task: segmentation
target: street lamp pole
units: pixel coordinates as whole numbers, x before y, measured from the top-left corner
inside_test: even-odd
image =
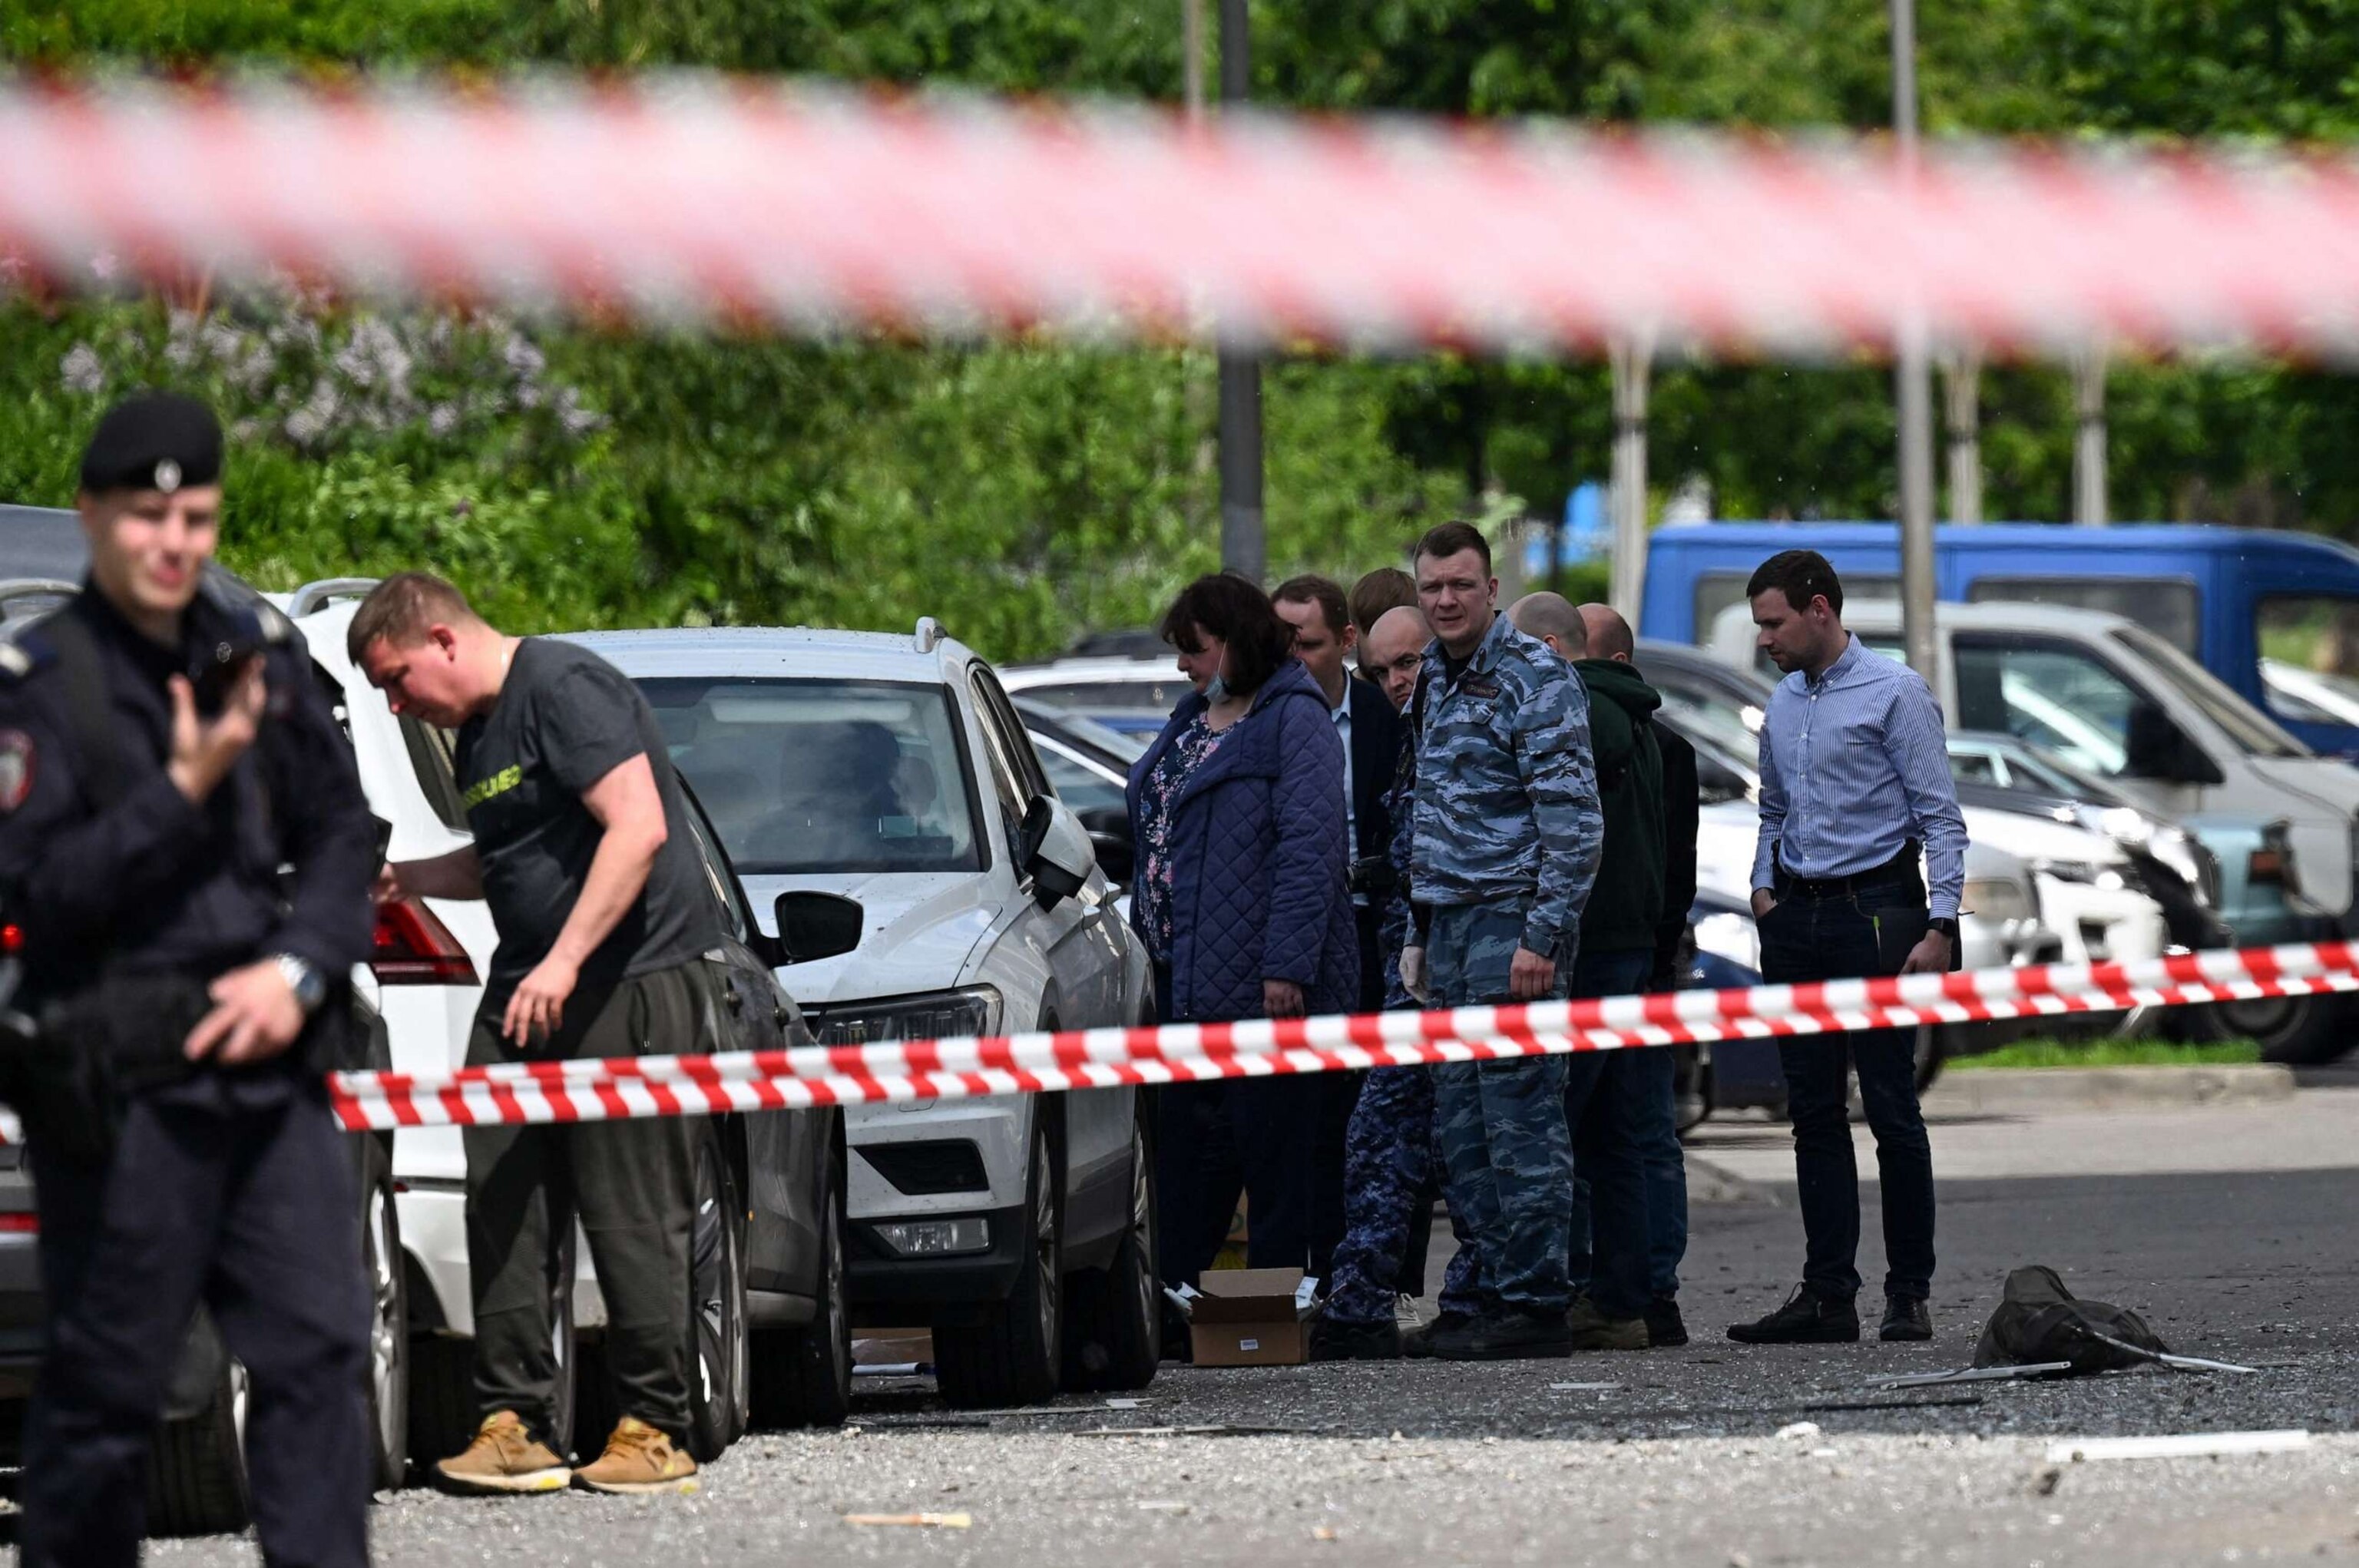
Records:
[[[1258,583],[1266,575],[1266,555],[1263,498],[1263,428],[1260,364],[1257,354],[1223,343],[1218,353],[1218,440],[1222,522],[1221,538],[1223,565]],[[1219,15],[1220,95],[1223,105],[1241,105],[1248,96],[1250,74],[1248,0],[1221,0]]]
[[[1930,419],[1930,358],[1926,322],[1919,309],[1911,301],[1897,326],[1897,397],[1899,443],[1901,582],[1904,640],[1908,664],[1930,682],[1935,681],[1933,483]],[[1894,108],[1892,124],[1904,182],[1914,179],[1919,153],[1914,0],[1891,0]]]

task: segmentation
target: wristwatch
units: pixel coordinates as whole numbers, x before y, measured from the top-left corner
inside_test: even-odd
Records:
[[[303,1013],[308,1017],[315,1012],[326,999],[327,986],[326,979],[311,963],[295,954],[281,952],[271,959],[286,981]]]
[[[1960,925],[1958,920],[1951,918],[1929,920],[1928,929],[1942,935],[1954,946],[1960,942]]]

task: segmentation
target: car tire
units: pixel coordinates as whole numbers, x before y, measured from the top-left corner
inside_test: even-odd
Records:
[[[690,1399],[689,1447],[700,1464],[717,1460],[745,1431],[748,1378],[747,1306],[744,1251],[744,1210],[719,1132],[709,1126],[697,1140],[693,1178],[689,1279],[690,1337],[687,1357]]]
[[[391,1138],[364,1134],[361,1223],[364,1274],[369,1282],[372,1308],[366,1394],[372,1444],[374,1484],[380,1490],[398,1489],[406,1481],[408,1453],[409,1347],[407,1262],[402,1246],[392,1169]]]
[[[1155,1261],[1158,1256],[1158,1210],[1150,1095],[1140,1091],[1130,1151],[1130,1206],[1127,1227],[1108,1267],[1076,1273],[1066,1281],[1062,1387],[1074,1391],[1128,1391],[1146,1388],[1152,1381],[1161,1357],[1164,1297]]]
[[[2189,1009],[2189,1032],[2200,1040],[2253,1040],[2259,1044],[2264,1062],[2296,1066],[2323,1065],[2340,1059],[2353,1048],[2354,1006],[2350,998],[2328,994],[2213,1004]]]
[[[1061,1354],[1063,1205],[1056,1154],[1046,1122],[1036,1109],[1026,1194],[1021,1267],[1008,1297],[986,1308],[979,1325],[937,1327],[933,1333],[939,1388],[946,1403],[954,1408],[973,1409],[1027,1405],[1044,1400],[1056,1392]]]
[[[751,1418],[757,1427],[832,1428],[841,1425],[848,1415],[853,1378],[852,1333],[845,1285],[845,1185],[835,1156],[825,1161],[825,1186],[819,1203],[821,1256],[816,1282],[819,1296],[815,1318],[807,1324],[756,1330],[751,1340]]]
[[[409,1345],[408,1428],[410,1458],[422,1467],[462,1452],[474,1439],[484,1415],[473,1383],[474,1345],[473,1340],[431,1334],[412,1337]],[[558,1361],[553,1419],[545,1438],[560,1456],[571,1451],[584,1373],[574,1323],[572,1280],[576,1264],[576,1234],[570,1225],[549,1260],[546,1278],[550,1298],[553,1349]]]
[[[246,1371],[234,1357],[223,1355],[212,1399],[196,1415],[160,1422],[153,1438],[147,1484],[147,1529],[156,1536],[193,1536],[234,1533],[245,1530],[250,1520],[250,1494],[244,1446],[247,1390]]]

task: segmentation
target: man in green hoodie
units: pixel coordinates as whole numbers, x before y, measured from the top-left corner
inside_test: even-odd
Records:
[[[1604,843],[1594,892],[1583,917],[1582,944],[1574,962],[1570,994],[1575,997],[1622,996],[1642,992],[1652,971],[1663,889],[1664,835],[1660,804],[1661,764],[1649,721],[1660,700],[1627,663],[1589,659],[1584,623],[1577,608],[1560,594],[1539,592],[1517,601],[1508,613],[1516,628],[1543,642],[1571,664],[1589,691]],[[1566,1101],[1579,1180],[1590,1189],[1588,1236],[1576,1222],[1570,1264],[1576,1281],[1585,1274],[1590,1287],[1571,1315],[1576,1348],[1643,1349],[1650,1345],[1646,1313],[1652,1301],[1648,1207],[1639,1133],[1645,1123],[1647,1078],[1636,1052],[1574,1053],[1568,1072]]]

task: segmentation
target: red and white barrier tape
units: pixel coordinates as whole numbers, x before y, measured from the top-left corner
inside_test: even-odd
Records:
[[[1200,132],[1158,111],[932,98],[899,102],[753,81],[664,75],[615,84],[529,78],[487,92],[408,87],[313,93],[285,85],[203,90],[131,82],[72,89],[0,82],[0,282],[11,255],[69,289],[88,286],[100,256],[132,272],[254,277],[284,267],[350,289],[764,321],[794,330],[874,321],[958,333],[1046,323],[1081,330],[1520,350],[1593,345],[1614,332],[1779,349],[1837,350],[1918,321],[1936,339],[2047,347],[2100,338],[2157,344],[2226,341],[2347,355],[2359,343],[2359,166],[2345,158],[1987,144],[1935,149],[1911,176],[1880,142],[1586,134],[1565,126],[1319,120],[1240,114]]]
[[[2126,965],[2064,965],[1428,1012],[1045,1033],[747,1053],[508,1064],[429,1077],[394,1073],[339,1074],[331,1081],[336,1113],[348,1128],[524,1124],[713,1114],[1059,1091],[1813,1034],[1855,1029],[2050,1016],[2359,990],[2359,947],[2341,942],[2185,955]]]

